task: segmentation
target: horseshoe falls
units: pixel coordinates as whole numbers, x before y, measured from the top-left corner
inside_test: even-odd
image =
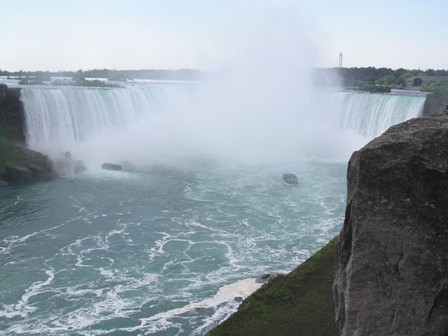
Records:
[[[49,155],[61,175],[54,181],[1,189],[0,215],[0,334],[11,335],[203,335],[235,311],[242,300],[262,284],[261,275],[290,272],[338,233],[344,217],[346,192],[345,179],[347,161],[351,153],[396,123],[418,116],[422,112],[425,96],[411,93],[372,94],[331,90],[290,93],[263,91],[263,95],[213,88],[202,83],[153,81],[126,83],[124,88],[98,88],[47,86],[28,86],[22,88],[28,146]],[[79,174],[58,165],[68,150],[72,160],[82,160],[87,169]],[[299,186],[288,186],[281,180],[284,172],[296,173]],[[123,165],[122,171],[100,169],[104,162]]]

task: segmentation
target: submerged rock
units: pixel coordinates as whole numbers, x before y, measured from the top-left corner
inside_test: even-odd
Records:
[[[336,308],[336,319],[342,336],[355,335],[448,335],[448,113],[417,118],[395,126],[351,156],[348,169],[348,192],[345,222],[338,239],[335,280],[333,290]]]

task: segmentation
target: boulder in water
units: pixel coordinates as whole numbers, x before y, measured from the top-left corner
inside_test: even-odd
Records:
[[[6,166],[8,170],[8,174],[9,180],[10,181],[14,183],[28,183],[32,181],[32,174],[31,170],[18,164],[7,164]]]
[[[74,164],[73,168],[75,173],[78,173],[86,170],[86,168],[83,161],[81,160],[76,160],[74,163]]]
[[[113,170],[115,171],[122,170],[122,166],[117,164],[107,163],[103,163],[101,167],[102,169],[109,170]]]

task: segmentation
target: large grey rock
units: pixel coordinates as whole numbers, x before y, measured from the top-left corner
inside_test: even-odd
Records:
[[[12,184],[28,183],[52,179],[56,176],[49,159],[44,155],[35,151],[16,146],[8,146],[2,145],[0,148],[0,181],[1,179],[0,186]]]
[[[83,161],[81,160],[77,160],[74,162],[74,166],[73,168],[75,173],[79,173],[85,171],[86,169],[86,168]]]
[[[101,167],[102,169],[109,170],[113,170],[117,171],[118,170],[122,170],[122,166],[117,164],[107,163],[103,163]]]
[[[336,319],[342,336],[357,335],[448,336],[448,113],[414,119],[391,128],[384,134],[351,156],[348,169],[348,190],[345,222],[339,236],[334,286],[333,290],[336,308]]]
[[[29,169],[20,165],[8,164],[6,167],[8,174],[8,180],[13,183],[28,183],[32,181],[32,171]]]

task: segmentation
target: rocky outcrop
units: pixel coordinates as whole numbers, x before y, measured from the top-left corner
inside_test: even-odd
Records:
[[[424,115],[429,114],[439,113],[443,110],[448,108],[448,91],[446,90],[444,91],[440,90],[439,92],[435,93],[431,93],[427,95],[424,105],[423,112]]]
[[[1,186],[34,182],[53,179],[56,176],[50,161],[45,155],[32,150],[16,146],[8,146],[2,145],[0,148],[0,186]]]
[[[8,88],[5,84],[0,84],[0,136],[16,143],[25,143],[24,126],[23,105],[20,99],[20,88]]]
[[[8,88],[5,84],[0,84],[0,187],[11,184],[26,183],[50,179],[55,176],[54,170],[50,161],[46,156],[35,151],[24,148],[25,139],[24,130],[23,106],[20,97],[20,88]]]
[[[448,112],[419,118],[395,126],[352,155],[348,169],[348,190],[345,222],[338,238],[335,277],[333,289],[336,308],[336,320],[342,336],[355,335],[399,335],[406,336],[419,335],[448,336]]]

